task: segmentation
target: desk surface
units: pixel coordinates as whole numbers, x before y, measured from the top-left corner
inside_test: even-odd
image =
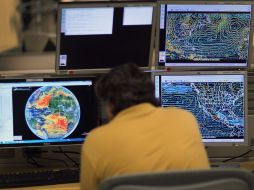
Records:
[[[62,184],[54,185],[38,186],[29,187],[15,188],[8,188],[8,190],[80,190],[80,184],[78,183],[69,183],[67,184]]]
[[[211,166],[214,168],[218,167],[219,168],[240,168],[249,170],[254,171],[254,161],[243,161],[241,162],[225,162],[227,163],[223,162],[211,162]]]

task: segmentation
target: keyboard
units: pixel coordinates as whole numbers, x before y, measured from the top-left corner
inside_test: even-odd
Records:
[[[72,183],[79,182],[80,170],[77,168],[69,168],[65,169],[60,169],[40,170],[34,170],[23,172],[4,173],[0,174],[0,188],[22,187],[31,186],[48,185],[66,183]]]

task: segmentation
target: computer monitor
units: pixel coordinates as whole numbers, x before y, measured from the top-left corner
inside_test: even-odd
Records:
[[[154,45],[155,15],[155,3],[151,2],[91,2],[89,3],[67,3],[59,5],[58,18],[57,47],[56,66],[57,72],[66,72],[70,71],[78,73],[84,73],[104,72],[113,67],[128,62],[136,63],[140,68],[148,69],[152,62],[152,53]]]
[[[53,77],[45,78],[42,77],[38,78],[0,79],[0,147],[32,146],[53,145],[82,144],[86,136],[97,124],[97,110],[94,92],[94,78],[90,77],[71,77],[57,78]]]
[[[250,2],[242,1],[235,2],[233,1],[204,1],[206,2],[196,1],[161,1],[158,6],[157,32],[156,45],[156,63],[158,68],[167,67],[199,67],[212,68],[217,67],[221,68],[225,67],[227,68],[234,67],[243,68],[248,66],[249,55],[251,43],[250,42],[252,37],[251,32],[251,28],[252,6]]]
[[[247,116],[247,90],[246,73],[239,71],[228,72],[216,71],[212,72],[206,71],[203,72],[188,72],[182,73],[156,72],[152,74],[155,86],[155,96],[160,102],[162,107],[179,107],[192,112],[198,121],[203,141],[206,145],[225,146],[248,145]]]

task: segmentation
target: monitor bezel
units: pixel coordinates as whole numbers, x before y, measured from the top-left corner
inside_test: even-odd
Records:
[[[57,14],[58,19],[57,28],[56,49],[56,56],[55,67],[56,73],[61,74],[67,74],[71,73],[78,74],[96,74],[108,72],[111,68],[88,69],[60,69],[59,64],[60,47],[61,25],[62,14],[61,13],[63,8],[78,8],[97,7],[122,7],[127,6],[125,7],[138,6],[143,6],[147,5],[148,6],[152,6],[153,8],[152,26],[151,37],[149,56],[149,62],[146,67],[139,67],[143,70],[150,70],[153,64],[153,54],[155,37],[156,19],[157,8],[156,7],[157,4],[153,1],[125,1],[105,2],[106,1],[93,2],[89,1],[91,2],[83,2],[63,3],[59,4]]]
[[[253,2],[244,0],[245,1],[226,1],[228,0],[220,1],[216,0],[200,1],[197,0],[193,1],[185,1],[187,0],[181,1],[175,1],[177,0],[170,1],[162,0],[158,0],[157,11],[156,15],[157,15],[156,22],[156,26],[155,47],[155,68],[158,69],[172,68],[181,69],[198,69],[196,70],[202,69],[200,70],[207,69],[215,69],[213,68],[222,69],[232,69],[236,68],[241,69],[245,69],[250,67],[251,59],[251,52],[253,40],[253,34],[254,28],[253,30],[254,22],[254,10]],[[160,66],[159,63],[159,58],[160,32],[160,10],[161,4],[170,4],[183,5],[187,4],[194,5],[196,4],[205,5],[251,5],[251,11],[250,32],[249,39],[248,56],[246,66],[236,66],[230,65],[232,66],[227,66],[223,65],[223,66],[216,65],[198,66],[176,66],[178,65],[170,66]]]
[[[151,73],[152,80],[154,83],[154,88],[155,86],[155,76],[177,76],[200,75],[243,75],[244,81],[244,113],[244,119],[245,125],[244,130],[245,128],[244,135],[244,142],[202,142],[206,145],[204,146],[231,146],[235,147],[240,146],[248,146],[250,143],[250,137],[248,125],[248,87],[247,83],[248,83],[247,75],[247,71],[196,71],[176,72],[160,71],[156,71]],[[154,91],[155,93],[155,88]]]
[[[96,76],[90,75],[92,76],[82,75],[57,75],[55,74],[51,75],[47,75],[43,74],[45,75],[27,75],[17,76],[19,75],[13,76],[8,76],[0,77],[0,85],[1,83],[16,82],[41,82],[46,81],[44,82],[59,81],[68,81],[75,80],[92,81],[92,82],[93,89],[96,81]],[[61,142],[52,142],[32,143],[17,143],[5,144],[0,143],[0,149],[13,148],[23,148],[36,147],[43,148],[41,147],[62,146],[78,146],[82,145],[85,140],[86,136],[83,141],[77,141],[67,142],[69,141]],[[98,103],[94,91],[93,101],[95,106],[93,110],[93,112],[95,115],[94,121],[96,124],[95,128],[99,125],[99,120]]]

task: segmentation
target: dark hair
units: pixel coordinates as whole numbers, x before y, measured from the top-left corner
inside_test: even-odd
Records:
[[[99,99],[106,102],[112,105],[112,114],[115,115],[121,111],[131,106],[138,104],[147,102],[157,106],[158,104],[156,99],[154,96],[154,86],[151,80],[151,76],[146,73],[142,72],[135,64],[129,63],[114,68],[100,78],[96,83],[96,93]]]

